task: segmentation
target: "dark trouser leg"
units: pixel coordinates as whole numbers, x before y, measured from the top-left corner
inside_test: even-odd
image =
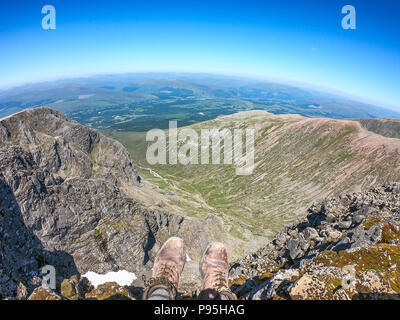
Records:
[[[237,300],[237,298],[235,294],[230,291],[226,291],[218,292],[214,290],[210,289],[209,290],[205,290],[201,292],[198,298],[198,300]]]
[[[163,285],[153,285],[155,286],[151,286],[146,289],[143,295],[143,300],[158,300],[162,301],[163,300],[174,300],[176,296],[176,289]]]
[[[146,300],[170,300],[170,296],[169,291],[163,288],[159,288],[152,292],[148,299]]]

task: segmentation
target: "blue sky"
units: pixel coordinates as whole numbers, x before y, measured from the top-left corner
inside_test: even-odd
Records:
[[[242,75],[265,79],[303,83],[348,93],[364,101],[376,103],[400,110],[400,0],[339,0],[211,1],[119,1],[34,0],[24,1],[5,0],[0,2],[0,87],[7,87],[24,83],[102,73],[111,73],[153,71],[201,72]],[[55,6],[57,13],[57,30],[44,31],[41,27],[42,6],[48,4]],[[347,4],[354,5],[357,13],[357,30],[343,30],[341,26],[341,8]]]

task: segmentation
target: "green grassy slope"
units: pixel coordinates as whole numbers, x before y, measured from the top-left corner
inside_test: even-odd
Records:
[[[400,181],[400,140],[381,137],[366,131],[357,122],[342,120],[306,118],[293,115],[276,116],[262,111],[253,111],[220,118],[191,126],[197,130],[208,128],[256,128],[255,157],[256,168],[251,176],[236,176],[234,167],[223,165],[193,165],[189,166],[175,165],[149,165],[146,160],[147,143],[145,139],[145,133],[127,132],[111,132],[107,133],[125,145],[131,154],[143,178],[177,195],[175,204],[183,208],[187,215],[201,218],[210,213],[221,216],[230,227],[230,234],[247,242],[255,235],[269,238],[301,216],[306,214],[305,210],[312,202],[325,197],[368,188],[372,185],[389,181]]]

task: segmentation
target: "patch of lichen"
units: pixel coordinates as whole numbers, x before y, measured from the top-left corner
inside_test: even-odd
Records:
[[[76,283],[74,281],[66,279],[64,279],[61,284],[60,287],[60,289],[61,295],[70,300],[77,300],[79,299],[79,295],[76,290],[75,287]]]
[[[323,276],[318,279],[325,283],[327,294],[327,296],[330,298],[328,299],[333,299],[335,293],[338,289],[342,288],[342,279],[340,278],[329,276]]]
[[[238,287],[241,286],[246,283],[249,279],[250,278],[243,276],[241,276],[237,278],[232,280],[229,280],[229,287],[233,287],[234,286]]]
[[[306,272],[305,270],[299,270],[298,275],[293,275],[290,280],[292,282],[294,282],[301,278]]]
[[[342,279],[335,277],[331,275],[327,274],[328,275],[324,275],[312,276],[318,281],[319,281],[324,284],[323,287],[323,290],[313,290],[311,286],[309,293],[313,297],[309,297],[313,300],[333,300],[335,295],[335,293],[338,289],[342,288]],[[293,300],[300,300],[303,298],[301,297],[291,296],[292,301]],[[296,281],[302,277],[304,275],[300,275]]]
[[[275,273],[268,271],[264,273],[258,278],[261,280],[266,280],[271,278],[275,275],[273,274]]]
[[[278,301],[282,301],[282,300],[284,301],[291,300],[283,296],[281,296],[277,294],[273,296],[272,299],[273,300]]]
[[[96,240],[102,240],[107,237],[107,234],[109,234],[113,232],[121,232],[125,230],[136,230],[138,224],[136,224],[135,219],[132,219],[132,222],[128,222],[127,220],[123,219],[108,219],[104,218],[100,225],[97,227],[99,228],[94,231],[95,232],[94,236]],[[134,218],[136,217],[135,215]]]
[[[383,279],[388,279],[391,287],[395,292],[400,292],[400,272],[399,268],[400,264],[400,245],[390,245],[385,243],[381,243],[367,249],[363,248],[356,252],[351,253],[344,251],[337,252],[331,251],[323,251],[315,258],[315,262],[327,266],[332,266],[342,268],[350,265],[354,265],[356,272],[357,277],[363,272],[369,270],[376,270]]]
[[[47,300],[62,300],[62,298],[50,290],[42,288],[37,288],[32,294],[29,298],[28,300],[40,301]]]
[[[105,231],[110,230],[121,231],[125,228],[127,227],[127,222],[122,219],[117,219],[113,220],[109,219],[104,219],[102,222],[100,227]]]
[[[367,230],[371,229],[374,226],[380,224],[382,227],[382,243],[386,243],[388,244],[395,240],[400,240],[400,228],[384,222],[382,218],[374,216],[373,216],[366,219],[363,224],[364,228]]]
[[[390,243],[395,240],[400,240],[400,228],[389,224],[384,224],[382,228],[382,242],[387,244]]]
[[[383,220],[378,217],[374,216],[369,216],[371,217],[366,218],[363,223],[364,229],[367,230],[371,229],[375,225],[383,223]]]
[[[94,238],[96,239],[100,239],[101,238],[101,234],[99,230],[97,229],[95,229],[94,234]]]
[[[85,295],[86,300],[87,299],[104,300],[131,300],[130,295],[127,289],[124,287],[119,286],[118,284],[113,282],[114,283],[108,283],[98,286],[97,289],[93,290]]]

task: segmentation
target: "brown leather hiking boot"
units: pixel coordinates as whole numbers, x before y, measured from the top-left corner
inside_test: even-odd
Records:
[[[214,299],[223,300],[237,300],[236,296],[230,291],[228,283],[228,279],[229,267],[227,251],[225,247],[222,243],[213,243],[209,245],[204,253],[200,266],[200,270],[202,281],[202,288],[199,297],[200,300],[210,300]]]
[[[156,289],[164,289],[168,291],[171,300],[175,299],[180,277],[184,267],[186,255],[183,240],[177,237],[173,237],[166,241],[158,253],[154,263],[152,279],[146,284],[147,288],[144,293],[143,299],[147,300]]]

